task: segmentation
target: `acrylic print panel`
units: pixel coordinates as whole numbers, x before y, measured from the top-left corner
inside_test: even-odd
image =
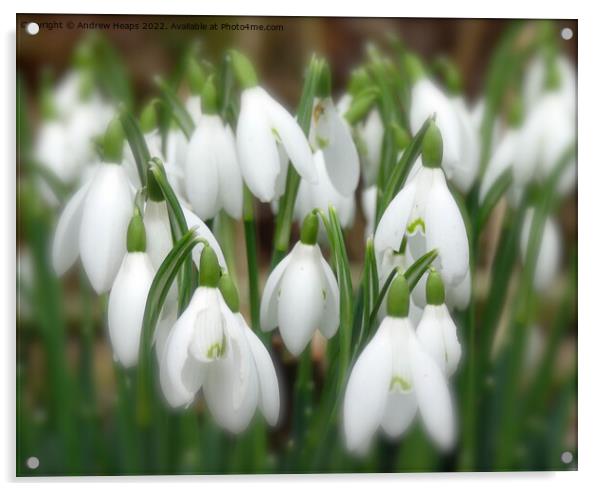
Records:
[[[576,469],[576,335],[577,194],[576,185],[576,21],[519,20],[134,16],[21,14],[17,16],[17,224],[17,476],[86,475],[491,471]]]

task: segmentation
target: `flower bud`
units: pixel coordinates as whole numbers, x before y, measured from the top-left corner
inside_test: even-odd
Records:
[[[408,52],[404,58],[404,68],[407,75],[412,84],[416,83],[419,79],[423,78],[425,74],[423,65],[421,61],[418,56],[412,53]]]
[[[157,113],[155,105],[157,100],[152,100],[144,107],[141,113],[140,118],[140,126],[143,133],[149,133],[157,127]]]
[[[311,212],[305,218],[303,222],[301,230],[300,239],[303,244],[310,245],[315,245],[317,241],[318,232],[319,226],[318,218],[315,213]]]
[[[379,93],[378,89],[375,87],[368,87],[361,92],[355,95],[348,111],[346,112],[345,117],[350,124],[352,125],[363,119],[373,107],[378,97]]]
[[[372,83],[369,75],[365,68],[359,68],[354,70],[351,75],[348,92],[354,96],[358,94],[367,88],[371,86]]]
[[[138,207],[136,207],[132,218],[130,221],[127,232],[127,249],[128,253],[139,252],[146,252],[146,234],[143,220]]]
[[[213,76],[210,76],[204,84],[201,96],[202,112],[208,115],[217,114],[218,110],[217,97],[217,91],[213,80]]]
[[[442,305],[445,301],[445,289],[443,281],[439,273],[435,269],[429,273],[426,285],[426,297],[428,305]]]
[[[394,140],[398,151],[402,151],[406,149],[409,144],[411,140],[410,136],[407,131],[403,128],[396,122],[391,122],[391,128],[393,135]]]
[[[400,273],[398,273],[390,285],[387,300],[387,315],[391,317],[397,317],[404,318],[408,316],[409,310],[409,300],[410,292],[408,283],[404,275]]]
[[[321,69],[316,90],[316,97],[321,98],[325,98],[331,96],[331,87],[332,83],[331,78],[331,73],[328,63],[324,62]]]
[[[434,168],[440,167],[442,158],[443,146],[442,136],[435,122],[431,120],[424,136],[422,147],[422,162],[425,167]]]
[[[206,76],[201,65],[195,59],[191,57],[187,63],[187,78],[189,87],[191,91],[196,94],[201,94],[205,83]]]
[[[199,285],[212,288],[217,288],[218,286],[221,274],[221,268],[214,250],[210,246],[205,245],[201,253],[199,265]]]
[[[116,116],[109,124],[105,133],[103,142],[104,146],[104,161],[109,162],[120,163],[122,159],[124,140],[125,138],[123,129],[118,116]]]
[[[232,50],[229,52],[231,59],[232,65],[236,78],[243,89],[251,88],[258,85],[258,79],[254,68],[249,59],[237,50]]]
[[[218,287],[226,303],[232,312],[236,313],[240,311],[240,305],[238,291],[236,286],[230,274],[224,273],[220,278]]]
[[[462,90],[462,78],[457,66],[446,57],[439,57],[434,64],[434,68],[440,73],[449,92],[453,94],[460,94]]]

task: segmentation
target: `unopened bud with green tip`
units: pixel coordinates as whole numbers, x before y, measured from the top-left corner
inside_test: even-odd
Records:
[[[422,62],[419,57],[415,53],[407,52],[404,57],[403,62],[403,66],[406,74],[413,85],[419,80],[425,76],[425,70]]]
[[[209,245],[205,245],[201,253],[199,264],[199,285],[204,287],[217,288],[222,274],[216,253]]]
[[[211,115],[217,114],[218,110],[217,90],[214,81],[214,77],[210,76],[206,81],[203,87],[201,98],[202,111],[204,114]]]
[[[229,308],[233,313],[237,313],[240,311],[240,307],[239,296],[237,288],[230,274],[226,273],[223,273],[219,281],[218,287],[225,301]]]
[[[121,163],[123,154],[123,147],[125,139],[124,131],[118,116],[116,116],[110,122],[104,135],[103,144],[104,158],[105,162],[112,163]]]
[[[375,105],[380,93],[376,87],[368,87],[354,96],[349,109],[345,114],[345,118],[351,125],[355,124],[363,119]]]
[[[319,226],[319,221],[316,213],[310,212],[305,218],[301,228],[300,239],[303,244],[310,245],[315,245],[317,241]]]
[[[197,60],[192,57],[190,57],[187,62],[186,73],[188,84],[191,92],[195,94],[200,95],[202,92],[206,79],[206,75],[201,65]]]
[[[153,99],[143,109],[140,116],[140,127],[143,133],[148,133],[154,130],[157,126],[157,110],[156,106],[159,100]]]
[[[249,59],[237,50],[230,50],[229,55],[236,78],[242,89],[252,88],[258,85],[258,79],[254,67]]]
[[[365,68],[361,67],[356,69],[352,71],[349,84],[348,91],[353,97],[372,85],[372,81],[369,74]]]
[[[390,126],[392,131],[394,140],[398,151],[402,151],[407,148],[411,140],[411,138],[408,132],[396,122],[392,122]]]
[[[445,301],[445,289],[443,281],[440,274],[436,270],[432,270],[429,274],[426,284],[426,297],[428,305],[442,305]]]
[[[433,168],[438,168],[441,166],[443,147],[443,142],[440,130],[439,129],[434,120],[431,120],[423,138],[422,147],[422,162],[424,167]]]
[[[321,98],[325,98],[331,96],[332,81],[330,68],[327,62],[323,62],[319,77],[318,82],[316,89],[316,97]]]
[[[410,291],[408,283],[404,275],[400,272],[398,272],[392,282],[389,288],[387,300],[387,316],[394,317],[404,318],[408,316],[409,311]]]
[[[146,233],[142,217],[139,208],[135,206],[134,214],[129,223],[127,233],[127,249],[128,253],[141,252],[146,252]]]

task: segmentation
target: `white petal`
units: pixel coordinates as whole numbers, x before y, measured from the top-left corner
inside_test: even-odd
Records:
[[[280,166],[279,157],[267,110],[265,106],[261,88],[256,87],[244,90],[241,95],[241,108],[236,131],[236,139],[238,158],[242,175],[251,192],[259,199],[264,202],[268,202],[274,199],[276,180],[280,172]]]
[[[409,341],[410,359],[415,392],[421,415],[428,433],[437,445],[447,451],[454,444],[456,435],[453,407],[449,388],[443,374],[435,362],[423,350],[415,336],[411,336]]]
[[[185,104],[186,109],[190,115],[196,127],[199,124],[202,116],[202,108],[201,97],[197,95],[193,96],[189,96],[186,101]]]
[[[166,203],[165,201],[159,202],[148,200],[145,206],[144,215],[143,219],[147,237],[147,252],[156,270],[158,270],[164,260],[173,247],[172,237]]]
[[[64,274],[73,264],[76,260],[79,254],[79,232],[83,210],[83,206],[90,184],[89,180],[70,198],[60,216],[56,229],[53,241],[52,250],[52,256],[53,268],[58,275]]]
[[[479,169],[479,145],[477,129],[473,124],[464,100],[462,97],[456,97],[451,100],[452,105],[456,111],[460,133],[461,152],[458,164],[454,169],[452,179],[455,185],[465,194],[473,185]]]
[[[362,169],[363,175],[364,185],[371,186],[375,184],[380,164],[382,143],[384,135],[384,128],[378,109],[372,109],[368,115],[364,124],[359,126],[358,130],[365,147],[365,153],[361,155],[363,167]]]
[[[192,135],[188,148],[185,167],[185,183],[186,195],[195,213],[204,220],[213,218],[219,212],[218,201],[219,186],[218,181],[218,163],[219,153],[223,150],[220,146],[221,140],[221,122],[218,116],[203,116],[199,125]]]
[[[406,226],[411,214],[415,199],[417,184],[417,180],[413,180],[407,183],[389,204],[385,210],[376,229],[374,240],[375,250],[380,254],[388,248],[395,250],[399,250],[404,235],[406,231]]]
[[[428,355],[438,364],[441,371],[449,377],[455,373],[461,356],[461,347],[457,337],[457,330],[455,325],[448,312],[447,308],[444,304],[439,306],[427,305],[424,310],[423,315],[417,328],[416,334],[422,346]]]
[[[262,97],[271,127],[275,131],[291,162],[301,177],[313,183],[317,181],[317,174],[313,163],[312,154],[309,144],[305,135],[294,117],[268,94],[262,89],[260,89],[263,93]]]
[[[236,153],[236,145],[233,133],[229,126],[225,126],[221,138],[221,150],[218,156],[218,169],[220,193],[220,199],[226,212],[233,218],[240,219],[242,214],[243,200],[243,186],[242,179]]]
[[[358,154],[354,144],[349,126],[340,115],[335,108],[331,98],[314,103],[314,109],[312,118],[315,147],[322,149],[327,170],[330,180],[336,188],[338,192],[345,196],[351,195],[355,190],[358,184],[360,170]],[[322,111],[315,111],[317,103],[321,105]]]
[[[381,422],[385,412],[392,372],[392,358],[391,345],[386,324],[389,318],[385,318],[374,337],[367,345],[358,358],[352,369],[345,393],[343,409],[343,421],[346,445],[350,451],[356,451],[366,447],[369,441]]]
[[[361,200],[363,214],[366,221],[365,236],[366,239],[374,234],[375,221],[377,198],[378,191],[376,186],[372,186],[362,191]]]
[[[280,294],[281,282],[283,275],[291,259],[291,254],[286,255],[271,272],[267,280],[262,297],[260,309],[261,329],[264,331],[269,331],[275,328],[278,324],[278,302]]]
[[[547,217],[544,224],[539,251],[537,256],[534,279],[534,286],[540,292],[550,286],[560,267],[561,243],[561,237],[558,225],[552,218]],[[533,209],[531,208],[526,212],[521,232],[521,254],[523,263],[525,262],[528,248],[528,243],[533,220]]]
[[[389,393],[382,424],[383,429],[388,436],[392,438],[396,438],[402,435],[411,424],[417,411],[417,404],[416,397],[414,392],[407,394],[398,391],[394,391]]]
[[[190,404],[203,382],[204,374],[204,366],[189,355],[189,347],[193,336],[195,319],[199,306],[203,305],[203,298],[204,294],[202,289],[197,289],[188,307],[182,314],[169,333],[164,351],[163,361],[160,368],[160,379],[163,392],[169,404],[174,407]]]
[[[430,80],[423,78],[416,83],[412,89],[411,97],[410,122],[412,133],[416,134],[429,116],[436,115],[436,123],[441,133],[443,145],[442,165],[449,177],[453,176],[454,168],[458,166],[460,161],[460,129],[457,115],[448,97]]]
[[[448,189],[443,176],[440,171],[435,176],[431,190],[428,197],[428,201],[425,212],[426,238],[426,250],[437,249],[441,260],[441,274],[446,284],[452,284],[460,282],[468,270],[469,251],[467,234],[462,216],[454,199]]]
[[[482,203],[485,197],[495,182],[505,170],[512,167],[515,154],[517,150],[519,132],[514,129],[509,129],[505,134],[499,144],[495,149],[491,159],[487,166],[480,188],[480,202]]]
[[[133,197],[127,176],[121,165],[105,164],[96,172],[85,200],[82,215],[79,239],[81,260],[91,283],[97,293],[107,292],[113,282],[126,251],[126,238],[128,225],[133,213]]]
[[[226,349],[225,346],[224,321],[217,300],[217,296],[213,295],[215,301],[210,303],[204,308],[198,311],[194,320],[194,330],[189,349],[189,353],[199,362],[209,363],[222,357]]]
[[[287,348],[294,356],[298,356],[308,344],[313,334],[321,325],[324,317],[325,301],[322,290],[323,286],[322,268],[314,253],[315,246],[309,246],[298,242],[291,253],[292,258],[283,275],[280,290],[280,296],[278,302],[278,324],[283,341]]]
[[[126,254],[111,290],[108,305],[108,326],[110,338],[114,353],[122,365],[127,368],[131,367],[137,364],[142,323],[148,293],[154,277],[155,271],[146,253],[136,252]]]
[[[465,310],[470,302],[472,289],[470,267],[466,274],[458,285],[450,286],[446,289],[446,303],[452,308],[460,310]]]
[[[204,395],[208,406],[214,418],[219,425],[234,433],[239,433],[247,427],[254,413],[258,403],[258,387],[257,372],[254,366],[249,346],[243,334],[241,338],[231,340],[231,349],[226,357],[211,363],[207,368],[207,376],[203,388]],[[241,374],[248,374],[248,379],[241,378]]]
[[[275,426],[278,422],[280,409],[280,396],[278,380],[274,364],[267,349],[251,329],[247,327],[244,330],[254,361],[257,370],[259,385],[259,405],[260,409],[267,421],[271,426]]]
[[[322,269],[323,279],[323,294],[325,297],[325,308],[323,320],[320,326],[321,333],[328,339],[334,336],[339,326],[340,306],[340,294],[337,282],[333,272],[328,263],[322,256],[318,248],[317,252],[320,254],[319,260]]]

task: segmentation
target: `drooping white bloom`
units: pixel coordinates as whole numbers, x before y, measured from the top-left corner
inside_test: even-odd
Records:
[[[337,190],[328,174],[324,160],[324,153],[319,149],[314,155],[314,160],[318,176],[318,180],[315,185],[303,179],[301,180],[295,204],[295,216],[298,221],[302,221],[304,217],[314,209],[319,208],[326,211],[331,204],[336,209],[342,227],[346,228],[352,225],[355,213],[355,197],[353,193],[348,196],[344,196]]]
[[[202,388],[207,405],[217,423],[233,433],[239,433],[247,427],[258,405],[269,424],[276,425],[279,413],[279,388],[275,370],[269,354],[263,345],[247,325],[240,313],[231,313],[218,288],[200,286],[195,292],[188,306],[174,325],[166,340],[161,367],[161,385],[167,401],[174,407],[188,405],[193,401],[196,393]]]
[[[499,144],[495,147],[491,158],[485,170],[479,191],[479,197],[481,204],[490,190],[499,177],[508,169],[512,169],[513,174],[516,163],[517,148],[520,143],[521,128],[510,127],[504,133],[500,140]],[[513,204],[518,204],[521,192],[517,186],[512,186],[512,191],[509,196]]]
[[[286,166],[282,166],[278,151],[278,146],[282,147],[298,173],[305,179],[313,183],[317,181],[317,173],[315,169],[309,144],[303,132],[294,118],[260,86],[244,89],[241,95],[241,108],[236,133],[236,143],[241,172],[245,182],[253,194],[263,202],[270,202],[275,198],[278,176],[286,172]]]
[[[295,356],[300,354],[308,344],[315,331],[319,330],[326,338],[330,338],[336,333],[339,323],[339,288],[333,273],[315,242],[315,237],[312,245],[299,241],[292,250],[272,271],[267,281],[261,303],[261,329],[268,332],[278,326],[285,346]]]
[[[444,174],[441,169],[422,166],[411,180],[407,183],[386,208],[376,230],[374,243],[377,254],[382,254],[388,249],[399,250],[403,237],[407,234],[409,252],[412,258],[419,258],[431,249],[437,249],[438,255],[433,265],[441,272],[447,291],[460,284],[467,274],[469,263],[469,251],[467,234],[463,219],[456,203],[447,186]]]
[[[191,204],[193,209],[201,219],[207,219],[214,218],[222,208],[231,216],[236,219],[240,218],[242,213],[243,191],[242,179],[237,160],[235,139],[230,127],[224,124],[219,116],[215,114],[203,114],[193,134],[187,149],[185,168],[185,177],[184,181],[187,199]]]
[[[534,277],[534,286],[536,290],[541,291],[548,288],[559,271],[562,245],[561,244],[561,234],[557,222],[551,217],[547,217],[545,221],[539,249],[536,262]],[[520,248],[522,261],[526,261],[530,233],[533,222],[534,210],[531,208],[526,211],[522,227],[521,234]]]
[[[426,292],[427,304],[417,328],[417,336],[425,350],[438,365],[443,373],[448,377],[452,376],[456,371],[461,355],[461,346],[458,340],[456,327],[444,302],[446,294],[441,277],[436,271],[431,271],[426,282]]]
[[[525,74],[523,86],[523,97],[526,110],[528,111],[534,108],[546,94],[548,82],[548,71],[550,67],[546,59],[542,56],[537,56],[528,64]],[[574,66],[566,57],[561,55],[555,58],[553,68],[558,71],[557,75],[559,85],[556,89],[564,100],[568,107],[573,108],[576,106],[577,96],[577,83],[575,70]]]
[[[108,306],[108,326],[111,343],[115,357],[126,368],[136,365],[138,358],[140,338],[145,307],[149,290],[156,272],[146,252],[128,252],[124,258],[111,289]]]
[[[427,119],[436,114],[436,122],[440,130],[443,141],[443,155],[441,165],[447,177],[463,192],[468,191],[474,182],[478,169],[478,159],[479,151],[477,130],[465,104],[461,97],[450,98],[432,81],[423,77],[416,82],[412,88],[410,114],[410,125],[413,133],[417,133]]]
[[[380,164],[382,145],[384,134],[384,126],[381,119],[380,114],[377,109],[372,109],[367,116],[365,121],[357,126],[358,136],[360,141],[358,150],[360,155],[362,170],[363,181],[365,186],[371,186],[375,184],[377,177]]]
[[[337,110],[331,97],[315,98],[313,106],[309,138],[314,151],[321,150],[323,162],[330,182],[341,196],[352,196],[359,182],[360,167],[359,158],[351,133],[351,128],[344,118]]]
[[[185,103],[185,107],[187,111],[191,117],[195,125],[198,126],[200,122],[202,114],[202,110],[201,97],[198,95],[191,95],[186,99]]]
[[[456,431],[451,396],[444,376],[436,362],[428,355],[417,338],[411,321],[406,317],[387,317],[381,323],[376,333],[360,355],[351,372],[344,399],[343,415],[344,431],[347,448],[353,452],[363,453],[367,450],[372,436],[381,427],[389,438],[398,438],[407,430],[419,410],[427,432],[439,447],[446,450],[453,446]]]
[[[55,271],[61,276],[81,255],[82,264],[95,291],[100,294],[109,290],[119,269],[126,251],[126,236],[128,224],[133,212],[133,192],[124,168],[119,164],[101,163],[94,172],[92,178],[77,191],[68,202],[59,218],[53,244],[52,258]]]

